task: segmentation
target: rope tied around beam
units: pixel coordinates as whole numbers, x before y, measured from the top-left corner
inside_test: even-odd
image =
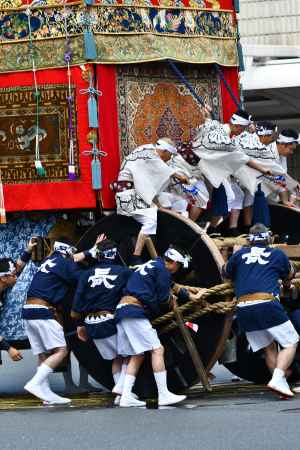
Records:
[[[195,293],[190,293],[191,300],[184,304],[178,307],[181,314],[188,313],[184,318],[187,321],[191,321],[211,312],[221,314],[226,314],[231,312],[236,308],[237,300],[233,299],[234,293],[233,285],[230,283],[224,283],[207,289],[190,287],[191,286],[181,286],[192,292],[198,291]],[[174,311],[171,311],[155,319],[152,323],[153,326],[159,328],[159,333],[162,334],[170,331],[176,328],[177,324],[175,321]],[[207,299],[216,300],[211,302],[207,301]]]

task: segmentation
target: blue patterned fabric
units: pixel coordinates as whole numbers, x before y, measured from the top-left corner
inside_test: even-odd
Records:
[[[28,288],[37,269],[36,265],[30,261],[26,266],[18,278],[17,282],[14,287],[5,291],[3,299],[3,306],[0,312],[0,334],[9,340],[23,340],[27,338],[22,317],[22,309]],[[15,260],[20,256],[22,252],[26,247],[29,240],[32,235],[46,236],[57,219],[54,214],[42,220],[38,221],[29,220],[24,216],[18,219],[12,221],[6,224],[0,225],[0,257],[10,257]]]

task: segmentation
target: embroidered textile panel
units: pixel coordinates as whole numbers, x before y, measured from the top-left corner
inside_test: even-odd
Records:
[[[236,38],[237,32],[235,17],[232,11],[200,9],[198,4],[192,8],[166,6],[162,8],[157,6],[103,5],[97,5],[86,8],[79,4],[71,4],[64,7],[59,5],[51,7],[47,6],[31,9],[30,24],[32,40],[31,43],[26,9],[0,9],[0,72],[31,70],[34,58],[36,68],[65,67],[65,53],[68,49],[67,40],[69,38],[72,51],[72,64],[81,64],[85,62],[84,45],[84,31],[91,31],[96,43],[97,49],[96,63],[131,63],[158,60],[169,58],[186,62],[199,63],[217,63],[228,66],[237,66]]]
[[[155,33],[173,35],[219,37],[220,38],[236,38],[236,29],[233,16],[230,12],[215,12],[204,10],[161,9],[144,7],[144,8],[125,6],[114,7],[108,6],[91,8],[92,13],[77,6],[73,6],[65,9],[57,7],[33,10],[30,20],[32,39],[58,38],[80,34],[85,30],[86,26],[90,25],[93,32],[114,34],[127,33]],[[29,41],[28,17],[25,11],[1,11],[0,16],[0,27],[2,32],[0,36],[1,43],[10,42]]]
[[[185,38],[156,35],[154,39],[152,34],[134,35],[119,35],[115,37],[97,34],[95,38],[98,51],[98,58],[96,63],[103,64],[135,63],[162,60],[169,58],[178,61],[202,64],[217,63],[224,66],[236,67],[238,63],[236,44],[235,38],[222,40],[203,37]],[[64,67],[65,42],[60,39],[39,41],[37,47],[36,65],[39,69],[51,67]],[[32,64],[24,51],[24,44],[12,44],[4,45],[0,45],[0,72],[10,72],[31,70]],[[83,42],[80,38],[72,38],[71,43],[73,54],[73,64],[84,64],[85,62]]]
[[[50,178],[36,178],[29,182],[5,182],[3,186],[6,211],[23,211],[59,209],[88,208],[95,208],[95,194],[91,185],[91,156],[83,154],[83,150],[90,150],[91,146],[86,139],[89,132],[88,119],[87,95],[82,94],[82,89],[85,93],[89,84],[82,76],[82,70],[79,66],[70,68],[72,92],[75,88],[74,110],[76,114],[77,128],[74,128],[75,138],[78,142],[77,147],[80,151],[77,157],[80,164],[80,177],[73,181],[62,178],[57,180]],[[65,94],[68,83],[67,68],[62,69],[49,69],[37,72],[38,87],[44,99],[41,106],[46,114],[53,105],[57,108],[62,106],[59,101],[53,98],[60,98],[53,87],[57,87],[63,90],[64,104],[63,118],[66,113],[67,105]],[[3,92],[8,90],[19,92],[21,87],[33,91],[33,75],[31,71],[19,73],[0,74],[0,88]],[[65,130],[56,130],[52,142],[58,139],[60,144],[66,136],[66,130],[69,124],[65,121]],[[47,176],[54,171],[60,170],[57,162],[52,159],[48,170],[48,165],[46,160]],[[43,148],[43,142],[41,140],[42,150],[48,152],[53,155],[54,149]],[[24,107],[32,107],[34,121],[36,111],[32,105],[24,105]],[[61,166],[66,167],[64,160]],[[62,157],[66,157],[65,149]],[[17,129],[20,134],[23,129]],[[3,123],[0,116],[1,128]],[[58,167],[55,169],[54,161]],[[59,117],[58,111],[55,117]],[[13,134],[16,128],[12,128]],[[51,125],[53,131],[55,126]],[[74,120],[75,114],[72,114]]]
[[[139,145],[153,142],[162,137],[169,137],[177,142],[188,140],[193,136],[194,129],[203,121],[200,105],[193,97],[185,85],[178,81],[166,64],[160,63],[131,66],[118,66],[118,98],[119,120],[120,148],[123,157]],[[198,94],[213,107],[214,112],[218,117],[222,116],[220,87],[216,74],[208,69],[184,65],[180,69]]]
[[[232,0],[94,0],[94,3],[100,5],[118,5],[123,4],[130,5],[132,4],[140,6],[149,6],[188,7],[199,7],[217,9],[226,9],[233,10],[233,5]],[[0,0],[0,9],[14,9],[23,7],[31,4],[33,0]],[[64,3],[80,4],[84,4],[83,0],[79,1],[69,0],[43,0],[43,5],[52,6],[61,5]]]
[[[3,183],[30,183],[40,181],[59,181],[68,179],[68,124],[69,116],[67,99],[68,95],[68,85],[48,85],[39,87],[39,111],[37,124],[36,103],[32,87],[16,87],[0,89],[0,166]],[[35,155],[36,133],[39,137],[40,156],[48,176],[44,178],[38,178],[34,165]],[[75,90],[72,88],[74,101],[72,105],[73,129],[76,130],[76,117]],[[79,174],[77,140],[74,132],[74,145],[75,165]]]

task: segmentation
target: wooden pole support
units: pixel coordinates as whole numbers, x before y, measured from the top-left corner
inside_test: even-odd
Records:
[[[184,340],[193,363],[196,371],[202,383],[204,388],[207,392],[211,392],[212,388],[210,385],[205,368],[195,344],[191,336],[189,330],[185,326],[183,317],[181,313],[176,306],[174,308],[174,314],[180,331]],[[145,241],[147,248],[151,258],[157,258],[157,253],[155,247],[151,238],[147,237]]]
[[[145,240],[145,242],[146,246],[151,258],[156,259],[158,255],[153,242],[151,238],[152,237],[147,236]]]
[[[211,392],[212,388],[209,382],[205,368],[198,351],[188,329],[185,327],[183,316],[176,306],[174,309],[174,314],[183,338],[186,344],[188,350],[196,371],[202,383],[204,388],[207,392]]]

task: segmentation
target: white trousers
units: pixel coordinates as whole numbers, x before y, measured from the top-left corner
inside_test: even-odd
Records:
[[[143,354],[144,352],[153,350],[157,348],[162,347],[156,331],[152,326],[148,319],[138,318],[126,318],[117,323],[117,332],[118,354],[122,356],[129,356]]]
[[[63,328],[56,320],[52,319],[37,319],[35,320],[24,320],[26,333],[28,337],[30,344],[32,352],[35,355],[48,352],[56,348],[65,347],[67,345],[65,340]]]
[[[157,207],[149,207],[151,208],[136,210],[132,215],[132,216],[135,220],[141,224],[142,224],[141,230],[140,230],[143,234],[148,235],[154,235],[156,234],[157,226]]]
[[[239,184],[234,181],[230,181],[230,186],[232,193],[228,194],[228,188],[225,183],[224,185],[227,196],[228,208],[229,211],[234,210],[239,210],[243,209],[244,197],[245,195],[243,191],[240,187]]]
[[[117,351],[117,334],[115,334],[111,336],[106,338],[98,339],[94,339],[94,342],[97,348],[103,359],[108,360],[112,360],[116,358],[118,354]]]
[[[161,192],[158,197],[159,203],[160,203],[162,207],[166,208],[171,209],[179,213],[185,215],[183,214],[187,213],[187,209],[188,203],[186,199],[180,196],[173,193],[167,192]]]
[[[265,330],[260,330],[256,331],[246,332],[246,336],[251,348],[253,352],[255,352],[268,346],[275,340],[281,347],[286,348],[291,346],[295,344],[299,341],[299,336],[294,327],[291,321],[287,321],[279,325],[269,328]]]

